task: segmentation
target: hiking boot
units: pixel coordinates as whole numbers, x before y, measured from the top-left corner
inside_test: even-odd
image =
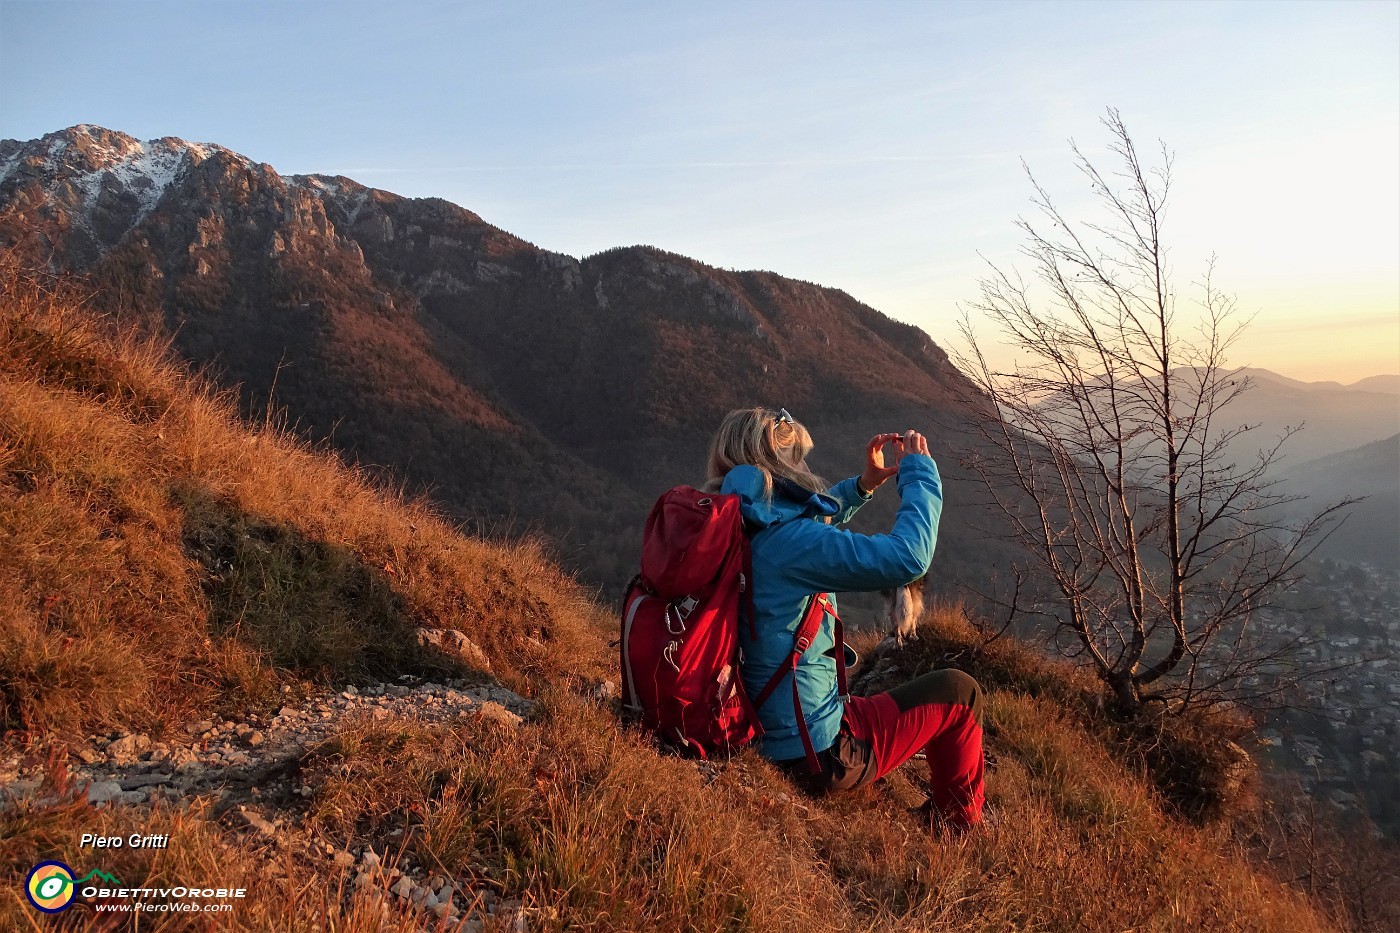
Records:
[[[912,811],[922,823],[926,825],[936,834],[953,838],[961,838],[973,835],[983,835],[996,829],[1001,824],[1001,814],[999,809],[988,804],[984,804],[979,821],[975,823],[953,822],[935,811],[931,800],[927,800],[924,804]]]

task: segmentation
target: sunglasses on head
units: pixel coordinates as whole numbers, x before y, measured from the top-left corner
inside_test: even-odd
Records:
[[[785,408],[781,408],[776,416],[775,421],[778,423],[794,424],[795,420]]]

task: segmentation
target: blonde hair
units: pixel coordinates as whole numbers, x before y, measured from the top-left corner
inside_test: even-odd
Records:
[[[774,475],[781,476],[812,492],[825,492],[827,483],[801,465],[814,446],[811,437],[804,425],[792,420],[780,420],[779,412],[763,408],[733,410],[725,416],[712,441],[708,455],[706,491],[718,491],[727,473],[738,465],[750,465],[758,468],[764,473],[764,495],[771,498]]]

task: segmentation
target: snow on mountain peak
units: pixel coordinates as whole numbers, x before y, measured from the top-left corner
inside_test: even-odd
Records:
[[[0,185],[17,175],[35,175],[49,179],[50,183],[67,183],[80,201],[83,215],[90,214],[105,190],[123,193],[135,200],[135,210],[129,222],[133,226],[147,215],[185,171],[220,153],[245,165],[253,164],[247,158],[216,144],[192,143],[173,136],[143,142],[126,134],[90,124],[80,124],[21,145],[7,141],[0,151],[7,153],[0,167]]]

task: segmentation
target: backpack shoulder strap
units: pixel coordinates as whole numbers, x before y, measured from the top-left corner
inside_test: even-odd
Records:
[[[833,610],[828,594],[823,593],[809,598],[803,617],[795,634],[793,648],[786,663],[779,666],[752,705],[756,710],[769,699],[785,676],[791,675],[794,709],[808,767],[811,774],[819,774],[822,769],[803,713],[797,681],[797,671],[800,658],[808,650],[826,613],[830,612],[835,620],[836,658],[839,694],[843,704],[849,699],[845,663],[843,628],[840,618]]]

